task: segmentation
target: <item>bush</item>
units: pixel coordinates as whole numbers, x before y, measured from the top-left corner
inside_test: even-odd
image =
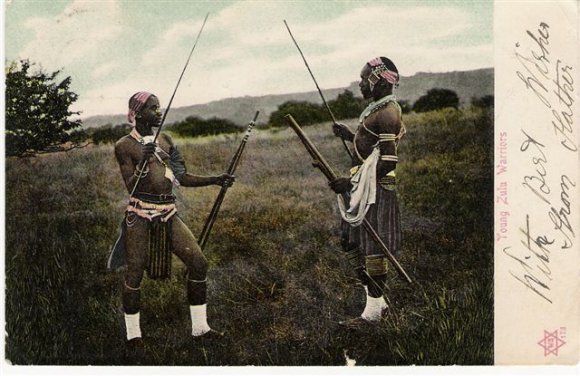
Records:
[[[455,92],[448,89],[443,89],[435,88],[429,90],[426,95],[421,96],[415,103],[413,106],[413,110],[416,112],[426,112],[449,107],[457,109],[459,105],[459,98]]]
[[[90,135],[93,142],[95,145],[114,143],[122,137],[130,133],[131,129],[131,124],[125,124],[113,126],[112,124],[107,124],[105,125],[94,129],[90,131]]]
[[[412,107],[408,100],[398,100],[398,102],[401,108],[403,114],[411,113]]]
[[[303,101],[289,101],[280,105],[277,110],[271,113],[268,123],[270,127],[275,126],[277,127],[286,126],[285,114],[291,114],[300,125],[310,125],[331,120],[328,110],[324,104],[319,104]],[[364,99],[355,97],[353,93],[349,90],[345,90],[344,92],[338,95],[336,99],[327,102],[336,120],[357,118],[367,105]]]
[[[487,96],[479,97],[472,97],[471,102],[472,106],[486,109],[491,108],[494,106],[494,96],[492,95],[485,95]]]
[[[184,120],[168,126],[168,130],[169,130],[183,137],[198,137],[210,135],[215,135],[225,133],[234,133],[239,132],[243,129],[229,120],[215,117],[205,120],[195,116],[190,116]]]
[[[288,114],[291,114],[300,125],[309,125],[328,120],[329,118],[327,111],[320,105],[304,101],[289,101],[280,105],[277,110],[271,113],[268,123],[274,127],[286,127],[287,123],[284,117]]]
[[[66,150],[79,145],[74,145],[66,147],[62,145],[71,141],[70,132],[81,126],[81,119],[69,120],[70,116],[81,114],[69,110],[69,106],[77,100],[78,96],[70,90],[71,78],[67,77],[59,82],[55,81],[60,72],[45,73],[41,71],[31,72],[31,68],[34,64],[22,59],[19,64],[15,63],[10,64],[6,73],[6,156],[24,156],[33,155],[40,152],[50,152]]]
[[[346,89],[344,92],[338,95],[336,99],[331,101],[328,103],[337,120],[340,119],[348,119],[357,118],[366,106],[365,100],[361,98],[355,98],[352,92]]]

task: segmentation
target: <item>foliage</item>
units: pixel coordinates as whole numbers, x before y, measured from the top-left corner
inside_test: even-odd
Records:
[[[414,103],[413,107],[413,111],[418,112],[424,112],[436,110],[445,108],[450,107],[457,109],[459,105],[459,98],[455,92],[451,90],[446,89],[435,88],[428,90],[427,94],[422,96]]]
[[[91,129],[90,131],[90,136],[93,142],[97,145],[101,144],[114,143],[122,137],[130,133],[131,129],[131,124],[125,124],[117,125],[107,124],[100,127]]]
[[[243,129],[231,121],[226,119],[222,119],[215,117],[205,120],[195,116],[191,116],[181,121],[168,126],[168,130],[173,132],[182,137],[198,137],[210,135],[215,135],[223,133],[234,133],[239,132]]]
[[[403,114],[406,114],[411,112],[412,111],[412,107],[408,100],[398,100],[398,102],[401,108]]]
[[[55,80],[61,71],[46,74],[40,70],[33,72],[31,68],[34,64],[22,59],[19,64],[14,62],[9,65],[6,72],[6,156],[26,156],[41,152],[50,152],[66,150],[79,145],[75,143],[79,138],[71,138],[70,131],[81,126],[81,119],[69,120],[70,116],[81,114],[69,110],[70,105],[76,101],[79,96],[70,90],[71,80],[70,76],[59,82]],[[72,145],[64,146],[68,142],[73,142]]]
[[[309,125],[331,120],[328,111],[324,105],[303,101],[287,101],[279,106],[277,110],[271,113],[268,123],[270,126],[285,127],[287,123],[284,117],[287,114],[291,114],[300,125]],[[350,90],[346,90],[337,96],[337,98],[328,102],[330,108],[337,120],[354,118],[359,116],[366,106],[364,99],[355,97]]]
[[[337,119],[349,119],[358,117],[363,110],[366,106],[364,98],[354,97],[353,93],[349,90],[345,90],[344,92],[338,95],[336,99],[330,101],[328,104]]]
[[[304,101],[288,101],[281,104],[276,111],[271,113],[268,123],[272,126],[280,127],[284,127],[288,124],[284,117],[288,114],[291,114],[300,125],[309,125],[328,120],[328,114],[321,105]]]
[[[475,97],[471,98],[471,102],[472,106],[482,108],[488,109],[494,107],[494,96],[492,95],[486,95],[482,97]]]
[[[223,340],[191,344],[189,314],[184,291],[184,265],[175,257],[172,279],[162,282],[143,280],[141,320],[146,350],[141,365],[345,365],[345,354],[360,365],[436,365],[443,364],[480,365],[493,363],[493,243],[491,236],[491,169],[493,113],[479,109],[411,114],[404,117],[408,132],[399,147],[401,162],[398,171],[404,242],[400,261],[416,283],[410,287],[389,270],[386,293],[391,307],[387,315],[377,326],[354,333],[340,329],[336,321],[361,314],[364,307],[364,293],[340,248],[336,199],[320,172],[313,168],[302,144],[291,130],[257,131],[250,138],[236,174],[236,183],[228,192],[204,253],[210,265],[208,279],[208,319],[213,328],[227,331]],[[124,324],[120,301],[123,276],[104,271],[109,250],[116,238],[127,197],[113,154],[113,145],[101,145],[66,154],[47,155],[33,160],[6,160],[6,358],[15,364],[126,365],[137,363],[124,355]],[[190,171],[203,175],[221,174],[243,135],[239,134],[177,142]],[[199,233],[220,187],[180,188],[179,215],[195,235]],[[345,176],[351,166],[340,143],[323,123],[304,130],[335,170]]]

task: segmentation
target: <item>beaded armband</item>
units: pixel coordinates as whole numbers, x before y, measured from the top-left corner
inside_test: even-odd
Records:
[[[376,255],[369,255],[365,256],[365,260],[366,268],[368,273],[371,277],[378,276],[386,274],[387,270],[387,262],[386,258],[381,255],[380,256]]]
[[[149,167],[147,166],[146,166],[141,170],[140,171],[139,166],[137,166],[133,174],[134,176],[143,178],[146,177],[149,171]]]
[[[383,133],[379,134],[379,145],[385,145],[388,143],[393,143],[395,154],[389,154],[383,155],[381,152],[380,160],[382,161],[393,162],[398,162],[398,158],[396,154],[396,147],[395,143],[396,139],[396,135],[395,134],[387,133]]]

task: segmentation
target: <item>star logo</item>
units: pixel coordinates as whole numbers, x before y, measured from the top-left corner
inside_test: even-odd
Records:
[[[551,354],[558,356],[558,349],[567,343],[562,339],[564,335],[559,335],[558,329],[552,332],[544,330],[544,335],[543,339],[538,342],[538,346],[539,345],[544,348],[544,355],[545,357]]]

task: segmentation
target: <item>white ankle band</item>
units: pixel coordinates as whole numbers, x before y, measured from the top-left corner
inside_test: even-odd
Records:
[[[206,333],[211,330],[207,322],[207,303],[202,305],[194,305],[190,306],[191,319],[192,323],[192,336],[199,336]]]
[[[383,309],[386,308],[386,303],[383,297],[375,298],[367,295],[367,299],[365,308],[361,316],[364,319],[368,321],[379,321],[381,318]]]
[[[125,319],[127,336],[127,340],[132,340],[130,339],[141,337],[140,320],[140,313],[138,312],[134,314],[125,314]]]

